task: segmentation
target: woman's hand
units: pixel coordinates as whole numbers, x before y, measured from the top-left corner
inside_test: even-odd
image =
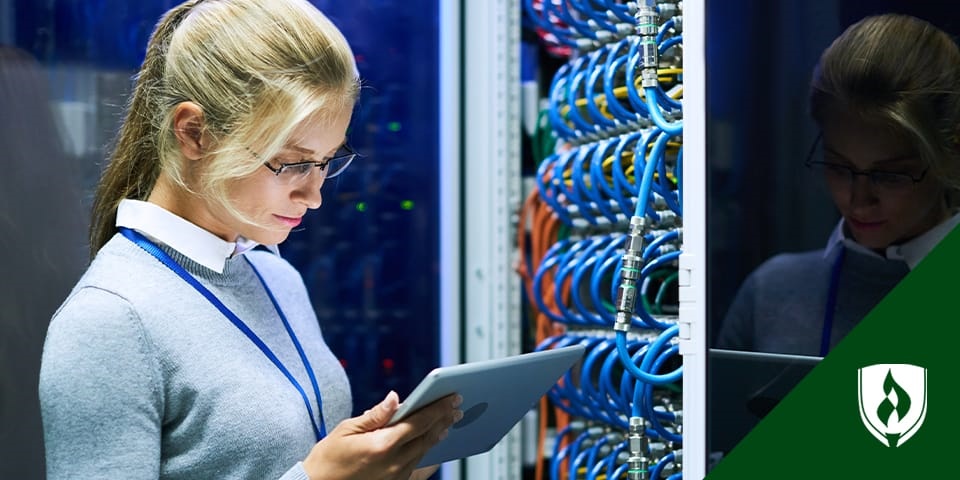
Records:
[[[409,480],[428,480],[431,475],[439,469],[439,465],[434,465],[432,466],[426,467],[415,470],[410,476]]]
[[[426,479],[437,467],[417,470],[417,476],[411,476],[417,464],[430,448],[445,437],[450,426],[463,416],[458,408],[462,400],[455,394],[442,398],[391,426],[385,426],[400,405],[396,392],[390,392],[384,400],[360,416],[343,421],[322,440],[315,445],[302,464],[310,480],[354,479],[389,480]],[[419,477],[429,469],[434,468],[425,477]]]

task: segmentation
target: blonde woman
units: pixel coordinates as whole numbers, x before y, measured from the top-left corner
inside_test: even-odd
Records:
[[[947,34],[919,18],[894,14],[867,17],[851,26],[824,51],[812,78],[810,102],[812,116],[821,129],[823,156],[809,158],[806,165],[820,172],[842,217],[823,250],[777,255],[756,269],[741,287],[719,331],[718,346],[725,348],[825,356],[861,319],[960,222],[957,212],[960,176],[960,48]]]
[[[444,398],[394,426],[384,427],[399,403],[395,392],[359,417],[351,418],[351,394],[344,370],[325,344],[301,277],[274,249],[309,210],[320,207],[323,182],[343,171],[356,156],[344,138],[360,87],[351,49],[333,24],[305,0],[191,0],[172,9],[157,23],[113,154],[97,188],[91,230],[92,263],[53,318],[45,341],[40,378],[40,393],[49,478],[162,479],[400,479],[428,477],[437,467],[413,471],[420,459],[460,416],[458,396]]]

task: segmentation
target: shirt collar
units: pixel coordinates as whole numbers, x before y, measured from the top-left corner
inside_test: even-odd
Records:
[[[824,258],[830,255],[835,248],[842,244],[847,248],[860,253],[880,259],[901,260],[905,262],[912,271],[930,251],[960,223],[960,213],[955,213],[954,215],[926,232],[902,244],[888,246],[883,256],[876,252],[861,245],[851,238],[847,238],[844,232],[844,222],[842,217],[834,229],[827,243],[824,253]]]
[[[227,259],[244,253],[258,246],[257,242],[240,237],[237,242],[228,242],[183,218],[178,216],[158,205],[143,201],[128,199],[123,199],[118,206],[116,226],[130,228],[144,235],[152,241],[164,244],[203,266],[222,274]],[[267,245],[268,250],[279,255],[276,245]]]

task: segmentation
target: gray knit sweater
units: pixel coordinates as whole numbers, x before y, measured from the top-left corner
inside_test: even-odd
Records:
[[[777,255],[758,267],[743,283],[724,320],[717,339],[717,346],[721,348],[818,356],[823,332],[829,282],[834,261],[841,248],[835,248],[825,259],[823,250]],[[858,324],[910,270],[903,260],[891,260],[869,255],[847,248],[840,273],[836,304],[830,338],[830,348],[834,346]]]
[[[104,246],[51,322],[44,348],[40,378],[40,394],[49,479],[307,479],[300,463],[317,441],[301,396],[275,365],[210,302],[155,258],[119,234]],[[255,250],[245,253],[266,281],[301,343],[319,382],[326,426],[329,431],[351,413],[349,382],[340,364],[324,342],[301,277],[291,265],[272,253]],[[208,288],[270,347],[308,394],[315,416],[319,408],[310,381],[295,349],[261,283],[241,255],[228,259],[223,274],[216,273],[171,250],[166,251]]]

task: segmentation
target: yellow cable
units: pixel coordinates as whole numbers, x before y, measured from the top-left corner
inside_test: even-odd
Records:
[[[610,119],[614,118],[607,109],[607,100],[605,92],[600,94],[595,94],[593,98],[594,102],[599,108],[601,112],[606,118]],[[628,98],[628,91],[626,86],[621,86],[613,89],[614,96],[618,99]],[[671,75],[682,74],[683,68],[665,68],[663,69],[658,69],[658,75]],[[574,106],[581,108],[587,106],[588,98],[579,98],[575,100]],[[560,113],[562,117],[566,119],[572,107],[568,104],[562,107]],[[670,96],[676,100],[682,96],[682,86]],[[643,80],[638,76],[634,82],[634,87],[639,88]],[[644,98],[642,89],[638,89],[641,98]],[[668,81],[671,79],[661,77],[659,81]]]

